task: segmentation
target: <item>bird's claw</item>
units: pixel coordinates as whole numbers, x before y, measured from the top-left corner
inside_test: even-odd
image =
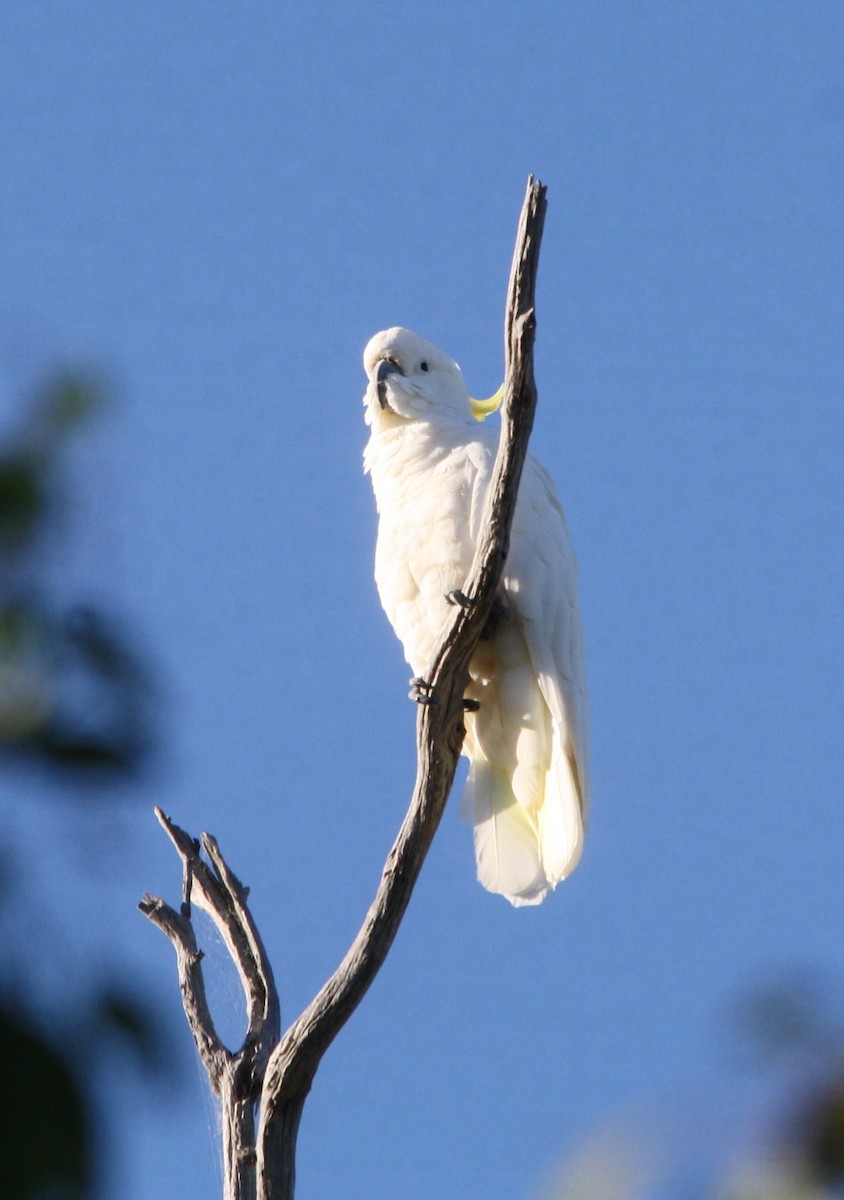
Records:
[[[410,699],[419,704],[426,705],[434,705],[440,703],[432,694],[432,685],[421,677],[415,677],[410,680],[411,689],[408,695]]]
[[[471,608],[474,602],[459,589],[455,589],[446,593],[445,598],[448,604],[465,609]]]

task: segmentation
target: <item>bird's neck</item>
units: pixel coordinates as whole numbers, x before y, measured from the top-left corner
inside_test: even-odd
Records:
[[[418,419],[408,420],[386,410],[373,412],[370,438],[364,454],[365,470],[373,473],[383,466],[391,471],[404,468],[427,469],[457,447],[474,440],[478,426],[471,420],[439,420],[435,423]]]

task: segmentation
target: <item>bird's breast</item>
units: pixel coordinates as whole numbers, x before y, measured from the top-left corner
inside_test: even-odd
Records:
[[[421,673],[428,665],[448,614],[447,593],[462,587],[472,561],[474,544],[469,525],[476,472],[467,446],[425,443],[421,438],[415,446],[396,444],[392,454],[382,451],[368,457],[379,513],[379,526],[376,550],[375,575],[381,601],[415,674]]]

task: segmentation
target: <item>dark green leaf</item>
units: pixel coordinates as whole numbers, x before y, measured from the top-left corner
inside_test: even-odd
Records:
[[[0,1059],[3,1063],[3,1116],[0,1122],[0,1200],[26,1200],[52,1192],[81,1199],[88,1193],[91,1180],[91,1128],[90,1115],[80,1087],[67,1063],[37,1030],[20,1017],[0,1011]]]
[[[104,403],[104,391],[101,383],[92,378],[71,374],[62,374],[53,379],[46,388],[42,400],[43,410],[51,426],[61,432],[73,429]]]
[[[151,1074],[163,1074],[170,1064],[162,1028],[148,1007],[140,1003],[131,995],[110,983],[103,990],[99,999],[98,1020],[102,1032],[116,1036],[130,1052],[144,1071]]]
[[[0,537],[7,539],[20,539],[28,536],[45,511],[46,503],[41,472],[35,460],[25,455],[8,455],[0,459]]]

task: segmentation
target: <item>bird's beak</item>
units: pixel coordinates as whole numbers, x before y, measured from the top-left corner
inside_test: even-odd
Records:
[[[386,392],[386,380],[392,374],[397,374],[402,375],[405,373],[397,363],[387,358],[379,360],[375,374],[376,390],[379,403],[382,410],[389,409]]]

